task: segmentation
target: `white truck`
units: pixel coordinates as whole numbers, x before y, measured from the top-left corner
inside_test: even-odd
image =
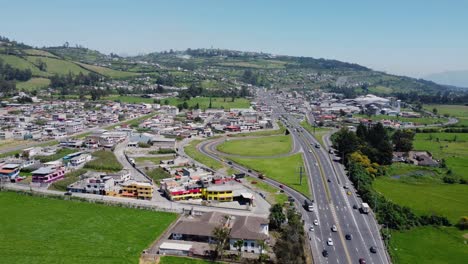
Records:
[[[366,203],[362,203],[361,208],[361,213],[368,214],[370,212],[370,208],[368,204]]]

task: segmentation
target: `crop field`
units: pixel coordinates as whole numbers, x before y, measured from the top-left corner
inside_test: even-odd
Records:
[[[239,164],[252,169],[253,170],[263,173],[267,177],[273,179],[286,185],[308,196],[312,195],[310,194],[308,179],[307,175],[303,175],[302,185],[300,184],[299,175],[299,166],[303,166],[303,160],[301,154],[296,154],[291,156],[279,158],[261,159],[235,158],[229,158]]]
[[[89,71],[82,68],[76,64],[72,62],[59,59],[50,58],[46,57],[28,56],[26,56],[26,59],[33,64],[39,59],[46,63],[47,65],[47,72],[50,74],[56,74],[65,75],[71,72],[71,73],[76,75],[80,73],[81,71],[84,75],[89,73]]]
[[[5,63],[12,65],[12,67],[17,68],[22,70],[27,69],[31,69],[32,73],[33,76],[37,76],[46,77],[50,75],[46,72],[40,71],[37,67],[30,62],[17,56],[11,55],[0,54],[0,59]]]
[[[291,136],[273,136],[267,137],[251,138],[239,140],[230,140],[218,145],[217,149],[222,152],[230,154],[240,155],[247,156],[271,156],[288,153],[292,148],[292,141]]]
[[[49,79],[45,78],[31,78],[30,80],[23,82],[17,82],[16,85],[17,89],[22,90],[31,91],[39,89],[48,87],[50,84],[51,83]]]
[[[122,78],[126,78],[139,75],[139,73],[131,72],[120,71],[104,67],[93,65],[86,64],[82,63],[77,63],[77,64],[90,71],[98,73],[98,74],[113,78],[118,78],[116,79]]]
[[[460,231],[453,227],[420,227],[405,231],[395,231],[391,233],[392,237],[390,241],[389,251],[395,264],[402,264],[406,263],[419,264],[424,264],[429,263],[433,264],[460,263],[466,263],[466,256],[468,256],[468,247],[466,244],[468,238],[462,236],[468,232]]]
[[[389,199],[398,204],[410,207],[416,214],[429,214],[436,213],[447,217],[452,223],[456,223],[461,217],[468,214],[468,202],[467,204],[468,185],[464,184],[445,184],[433,182],[429,180],[406,182],[399,179],[394,179],[386,177],[378,177],[373,183],[375,190],[381,193]]]
[[[445,159],[448,168],[452,170],[453,174],[468,180],[468,133],[417,133],[414,142],[414,150],[425,150],[430,152],[437,159]]]
[[[73,201],[35,197],[8,192],[0,192],[0,215],[5,216],[0,218],[0,237],[5,238],[0,240],[0,249],[2,253],[2,263],[65,263],[85,263],[138,263],[141,252],[151,244],[176,218],[175,214],[116,207]]]

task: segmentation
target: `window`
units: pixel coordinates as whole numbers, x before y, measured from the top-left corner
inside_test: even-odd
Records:
[[[255,247],[255,243],[253,242],[251,242],[251,247]]]
[[[246,242],[244,242],[244,247],[247,247],[248,243]]]

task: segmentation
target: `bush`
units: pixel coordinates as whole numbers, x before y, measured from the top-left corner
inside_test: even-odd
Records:
[[[176,153],[176,151],[172,149],[160,149],[156,151],[150,151],[149,154],[171,154]]]
[[[91,155],[96,158],[95,159],[87,163],[84,167],[89,169],[101,171],[107,171],[114,172],[122,170],[123,168],[116,158],[113,152],[102,150],[98,150],[100,151],[96,151]]]
[[[151,147],[151,145],[147,143],[143,142],[138,142],[138,147],[143,148],[147,148]]]
[[[463,230],[464,230],[468,229],[468,216],[463,216],[459,221],[456,226],[460,229]]]

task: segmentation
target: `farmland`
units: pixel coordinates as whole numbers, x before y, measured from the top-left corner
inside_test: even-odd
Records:
[[[46,78],[31,78],[30,80],[23,82],[17,82],[17,89],[22,90],[30,91],[48,87],[50,84],[50,80]]]
[[[218,146],[217,149],[222,152],[230,154],[240,155],[247,156],[270,156],[287,153],[291,150],[292,146],[292,141],[291,136],[272,136],[268,137],[250,138],[247,139],[226,141]]]
[[[211,98],[212,104],[212,108],[221,108],[225,109],[236,108],[250,108],[250,101],[244,98],[235,98],[234,102],[231,101],[231,98],[226,98],[214,97]],[[194,107],[198,104],[201,109],[208,109],[209,105],[210,98],[206,97],[196,97],[186,101],[189,107]],[[176,98],[169,98],[168,101],[170,105],[176,106],[184,102],[182,99]]]
[[[83,68],[72,62],[64,60],[46,57],[28,56],[26,56],[27,61],[31,62],[33,65],[39,59],[46,63],[47,65],[47,72],[50,74],[56,74],[65,75],[71,72],[71,73],[76,75],[80,73],[87,74],[89,73],[89,71]]]
[[[301,154],[297,154],[286,157],[279,158],[261,159],[235,158],[229,158],[241,165],[263,173],[267,177],[273,179],[286,185],[310,197],[310,193],[307,175],[304,174],[302,184],[299,183],[299,179],[298,168],[303,165],[303,160]]]
[[[0,240],[0,245],[3,263],[138,263],[140,254],[148,246],[177,218],[174,214],[139,210],[86,203],[82,202],[34,197],[8,192],[0,192],[0,215],[5,216],[0,218],[0,237],[9,238]]]
[[[416,213],[420,215],[436,213],[447,217],[452,223],[456,223],[462,216],[468,214],[468,205],[466,202],[466,195],[468,192],[468,185],[462,184],[446,184],[434,182],[429,179],[425,180],[423,179],[419,180],[405,181],[401,179],[384,178],[376,178],[373,184],[375,190],[383,194],[389,199],[398,204],[410,207]]]
[[[86,69],[93,72],[109,77],[118,79],[121,78],[126,78],[139,75],[138,73],[121,71],[115,70],[109,68],[98,66],[81,63],[77,63],[77,64]]]
[[[392,238],[390,241],[389,249],[393,262],[397,264],[404,263],[422,264],[429,263],[437,264],[450,263],[465,263],[468,252],[468,248],[465,243],[467,239],[463,237],[464,232],[452,227],[419,227],[406,231],[396,231],[392,232]]]
[[[431,152],[436,159],[445,159],[447,166],[452,172],[455,175],[468,180],[468,175],[466,172],[468,168],[468,133],[417,133],[414,142],[414,149],[419,150],[425,150]]]

